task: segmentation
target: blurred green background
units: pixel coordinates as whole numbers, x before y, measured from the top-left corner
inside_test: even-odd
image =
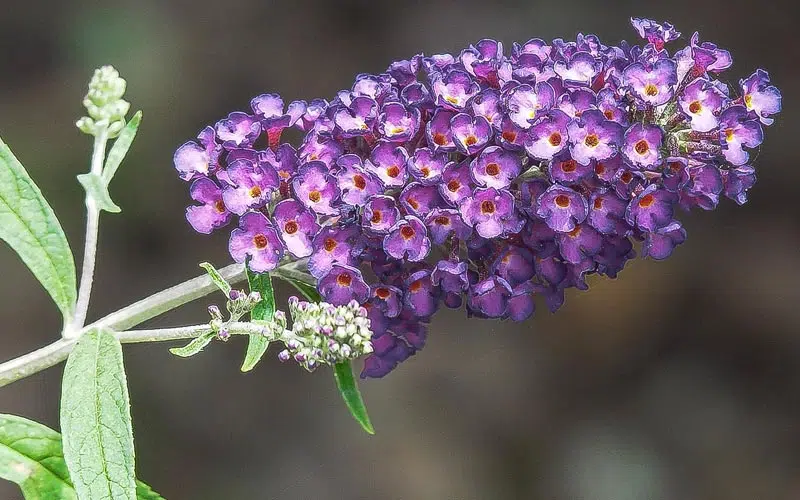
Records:
[[[228,263],[225,233],[210,237],[194,234],[182,218],[188,189],[176,176],[170,160],[176,147],[231,110],[246,109],[252,95],[279,91],[285,99],[330,97],[360,72],[381,72],[393,59],[460,49],[484,37],[523,42],[532,37],[574,37],[577,32],[596,33],[608,44],[637,38],[627,22],[630,15],[670,20],[688,37],[694,30],[731,51],[736,64],[725,75],[732,82],[763,66],[784,93],[784,107],[755,162],[760,178],[747,205],[739,208],[727,199],[716,212],[681,214],[690,238],[667,262],[633,261],[617,280],[594,280],[591,292],[569,294],[565,307],[553,316],[541,305],[537,317],[523,324],[466,321],[463,311],[443,311],[435,317],[426,348],[386,378],[361,384],[378,435],[367,437],[350,418],[324,369],[313,375],[275,361],[273,351],[254,372],[244,375],[238,370],[245,346],[238,338],[187,360],[173,358],[165,345],[125,346],[132,401],[139,476],[169,499],[381,499],[792,500],[800,498],[800,252],[797,96],[799,88],[797,22],[787,2],[705,1],[648,3],[575,0],[567,2],[429,0],[425,2],[210,0],[178,1],[2,0],[0,19],[0,134],[25,164],[55,208],[79,260],[83,234],[83,192],[73,176],[87,170],[91,143],[73,127],[91,70],[112,63],[129,82],[127,98],[145,114],[138,140],[110,189],[123,214],[103,215],[96,285],[90,320],[198,273],[197,262]],[[53,341],[61,317],[39,285],[5,244],[0,247],[0,357],[7,360]],[[57,426],[61,366],[0,389],[0,409]],[[205,322],[205,306],[218,297],[201,300],[150,323],[153,327]],[[21,498],[13,484],[1,483],[0,499]],[[279,285],[282,302],[291,291]]]

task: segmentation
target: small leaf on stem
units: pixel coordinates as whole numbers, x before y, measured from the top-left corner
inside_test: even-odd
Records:
[[[232,289],[230,285],[221,275],[214,267],[213,265],[207,262],[204,262],[199,265],[208,273],[212,280],[220,289],[224,293],[226,297],[228,297]]]
[[[261,299],[255,306],[251,313],[251,319],[254,321],[264,321],[268,322],[272,320],[276,306],[272,281],[269,273],[254,273],[247,268],[247,273],[248,281],[251,291],[259,292]],[[269,341],[266,337],[258,335],[250,335],[247,350],[241,371],[246,372],[253,369],[267,351],[269,345]]]
[[[94,199],[99,209],[112,213],[117,213],[121,212],[121,208],[112,201],[106,185],[102,178],[98,175],[94,173],[87,173],[76,176],[79,182],[90,196]]]
[[[177,348],[171,348],[170,352],[175,355],[181,357],[190,357],[199,353],[213,340],[216,335],[214,332],[210,332],[194,339],[183,347]]]
[[[107,186],[113,178],[121,163],[125,157],[137,133],[142,116],[142,112],[138,111],[127,124],[114,143],[107,156],[102,176],[105,185]]]
[[[359,390],[349,361],[334,364],[334,374],[337,386],[351,414],[367,433],[371,434],[375,433]]]

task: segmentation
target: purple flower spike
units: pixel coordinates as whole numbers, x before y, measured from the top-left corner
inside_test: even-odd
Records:
[[[583,223],[576,225],[574,229],[568,232],[558,234],[557,239],[558,245],[561,255],[566,262],[573,264],[580,264],[585,258],[593,256],[600,252],[603,242],[603,238],[601,234],[588,224]]]
[[[652,169],[660,163],[660,149],[662,144],[663,134],[661,127],[653,125],[643,125],[640,123],[636,123],[625,132],[622,152],[626,160],[633,166],[642,169]]]
[[[467,275],[467,263],[462,261],[456,262],[441,260],[436,265],[431,274],[431,280],[433,285],[439,287],[444,293],[444,304],[451,308],[459,308],[462,304],[462,293],[469,288],[469,283]]]
[[[193,182],[190,188],[190,195],[192,199],[202,204],[198,206],[191,206],[186,209],[186,218],[195,231],[205,234],[209,234],[215,229],[224,226],[230,222],[231,215],[224,203],[222,196],[222,191],[218,185],[212,180],[207,178],[199,178]]]
[[[666,43],[678,39],[682,34],[676,30],[673,25],[667,22],[661,24],[648,19],[631,18],[631,23],[639,35],[641,37],[654,45],[657,50],[662,50]]]
[[[426,269],[412,273],[405,281],[404,285],[405,289],[404,302],[408,309],[418,318],[427,318],[433,315],[436,311],[438,307],[439,293],[439,289],[433,285],[431,277],[431,271]]]
[[[492,129],[488,121],[482,117],[473,117],[465,113],[459,113],[452,118],[451,123],[451,131],[456,148],[461,152],[468,155],[472,155],[477,153],[487,144],[492,137],[493,133]]]
[[[469,108],[474,116],[484,118],[495,128],[499,128],[502,121],[502,114],[500,94],[492,88],[483,90],[472,98],[469,102]]]
[[[189,141],[178,148],[174,155],[174,164],[182,180],[188,181],[198,177],[209,176],[218,170],[219,166],[218,161],[222,148],[216,142],[216,136],[213,128],[207,126],[198,136],[199,144],[193,141]]]
[[[667,225],[672,222],[673,212],[673,204],[675,201],[675,195],[665,190],[659,189],[657,185],[650,185],[630,202],[626,211],[626,219],[629,224],[634,225],[644,231],[655,231]]]
[[[677,72],[676,63],[671,59],[659,59],[651,67],[641,62],[636,62],[628,66],[623,73],[623,80],[625,85],[630,87],[634,94],[647,104],[657,106],[665,103],[671,99],[677,80]]]
[[[438,186],[441,195],[453,206],[458,206],[461,201],[472,194],[472,182],[469,165],[466,161],[460,164],[451,163],[446,167],[443,173],[441,182]]]
[[[408,169],[412,176],[425,185],[434,185],[439,184],[445,168],[448,164],[448,159],[446,154],[442,153],[433,153],[429,148],[420,148],[415,151],[413,156],[408,160],[407,165]]]
[[[435,152],[452,152],[456,150],[456,146],[453,137],[451,126],[451,121],[455,114],[454,112],[442,109],[438,109],[435,113],[433,117],[428,123],[426,127],[426,135],[429,147]]]
[[[472,229],[464,223],[458,211],[453,209],[448,209],[436,208],[429,213],[425,220],[426,224],[429,229],[431,240],[436,244],[440,245],[445,243],[452,233],[458,240],[466,240],[472,233]]]
[[[248,212],[240,218],[239,228],[233,230],[229,242],[229,251],[233,259],[239,263],[244,263],[250,257],[248,265],[252,271],[258,273],[270,271],[276,267],[283,255],[283,246],[277,232],[265,215],[259,212]]]
[[[297,201],[292,199],[288,199],[278,203],[275,207],[273,213],[273,218],[278,228],[281,237],[289,253],[298,258],[308,257],[313,251],[312,242],[320,227],[314,214]]]
[[[549,112],[547,116],[531,127],[525,140],[525,149],[529,155],[533,158],[544,160],[550,160],[567,146],[568,142],[568,134],[567,125],[570,120],[569,116],[561,110],[554,109]]]
[[[678,103],[682,111],[690,118],[692,129],[701,132],[707,132],[717,127],[718,123],[717,116],[727,97],[717,87],[708,80],[704,78],[698,78],[687,86],[678,100]]]
[[[403,293],[400,289],[394,286],[383,284],[379,284],[371,288],[371,297],[370,302],[388,318],[393,318],[398,316],[402,310],[403,305],[402,302]]]
[[[620,124],[607,119],[603,113],[598,110],[588,110],[581,115],[580,119],[571,121],[568,125],[568,132],[570,143],[570,152],[575,160],[582,165],[587,165],[592,160],[604,160],[613,157],[622,141],[623,129]]]
[[[520,175],[522,166],[519,156],[505,150],[498,146],[489,146],[470,164],[470,171],[473,179],[479,186],[503,189],[511,185],[512,181]]]
[[[508,110],[510,120],[519,127],[527,130],[539,116],[539,114],[545,112],[551,108],[555,100],[554,90],[552,86],[545,82],[539,82],[534,88],[527,84],[523,84],[511,89],[505,99],[505,105]]]
[[[373,172],[383,183],[388,188],[402,187],[405,183],[407,178],[407,171],[406,164],[408,160],[408,152],[402,147],[390,142],[383,141],[379,141],[372,151],[369,162],[367,162],[366,167],[369,171]]]
[[[274,169],[266,165],[262,168],[246,160],[237,160],[228,166],[227,171],[221,172],[217,175],[228,185],[224,188],[222,195],[225,204],[230,211],[238,215],[242,215],[250,209],[262,206],[269,198],[272,192],[278,188],[280,183],[277,174]]]
[[[322,228],[314,238],[312,244],[314,251],[308,262],[308,270],[314,277],[318,279],[327,274],[333,264],[337,262],[349,265],[354,265],[353,249],[358,235],[358,229],[351,226],[343,227],[336,227],[328,226]]]
[[[751,118],[746,108],[740,105],[734,105],[723,111],[720,116],[720,141],[725,159],[735,166],[743,165],[749,160],[749,154],[742,148],[745,146],[751,148],[757,147],[763,140],[763,130],[758,120]]]
[[[391,229],[389,233],[384,237],[383,246],[387,254],[396,259],[406,259],[413,262],[417,262],[422,260],[430,253],[431,242],[427,235],[427,231],[423,222],[415,216],[409,215],[397,222]]]
[[[436,186],[426,185],[417,182],[413,182],[408,184],[399,197],[400,204],[404,208],[406,212],[417,216],[423,218],[434,209],[439,208],[445,203]]]
[[[554,70],[557,75],[562,78],[567,85],[581,86],[589,86],[594,79],[603,69],[603,62],[597,59],[591,54],[587,52],[575,52],[566,63],[560,60],[555,62],[554,66]]]
[[[320,215],[333,215],[338,214],[338,210],[332,206],[339,196],[339,189],[334,178],[328,174],[328,169],[322,161],[312,161],[302,166],[292,182],[292,186],[296,197],[303,205]]]
[[[388,141],[402,143],[410,140],[416,135],[420,122],[420,113],[418,109],[414,108],[406,108],[403,104],[394,102],[384,104],[378,120],[379,125],[378,128],[381,136]]]
[[[258,137],[261,131],[261,126],[258,120],[252,116],[242,112],[234,112],[229,114],[227,118],[216,123],[215,127],[216,135],[226,149],[251,146]]]
[[[319,282],[318,287],[321,294],[325,301],[336,306],[342,306],[348,304],[351,300],[355,300],[360,303],[365,302],[370,296],[370,289],[364,280],[360,271],[356,268],[347,265],[337,264],[333,264],[330,270]]]
[[[468,73],[458,70],[454,70],[444,74],[437,74],[433,77],[432,82],[433,95],[435,96],[437,105],[442,106],[447,109],[458,111],[462,110],[469,99],[480,91],[480,87],[472,78]]]
[[[361,160],[357,155],[351,154],[341,156],[337,162],[341,169],[336,173],[337,184],[341,193],[341,200],[346,204],[357,207],[363,205],[369,197],[383,191],[382,183],[378,178],[361,167]]]
[[[782,97],[780,91],[774,86],[770,85],[770,79],[768,74],[765,70],[758,69],[754,74],[744,80],[740,80],[740,86],[742,93],[742,98],[745,105],[748,110],[754,112],[759,118],[762,124],[767,125],[771,125],[773,120],[770,116],[781,111],[782,101]]]
[[[649,257],[655,260],[663,260],[670,256],[676,246],[684,242],[686,238],[686,232],[679,222],[675,221],[654,232],[645,233],[645,238],[642,247],[642,253],[643,257]]]
[[[474,228],[482,238],[494,238],[504,234],[515,233],[522,229],[520,223],[525,224],[517,216],[515,212],[513,195],[505,190],[499,190],[491,188],[477,188],[472,196],[463,200],[460,205],[460,212],[465,223]]]
[[[401,216],[393,197],[382,195],[375,195],[368,200],[364,208],[364,213],[362,219],[362,226],[366,229],[375,234],[387,234]]]
[[[513,292],[511,287],[503,278],[496,276],[491,276],[470,287],[468,294],[468,304],[469,310],[480,317],[493,318],[500,318],[505,316],[508,305],[508,301]]]
[[[340,131],[343,137],[357,137],[372,134],[372,129],[378,114],[378,105],[371,97],[360,96],[353,99],[349,106],[341,106],[334,114],[333,119],[335,124]]]
[[[588,211],[588,203],[584,197],[572,189],[554,184],[539,197],[538,202],[537,215],[543,219],[550,228],[558,232],[569,232],[586,219]]]

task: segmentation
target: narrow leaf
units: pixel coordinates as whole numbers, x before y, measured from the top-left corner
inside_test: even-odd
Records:
[[[17,416],[0,414],[0,477],[17,483],[21,487],[25,500],[72,500],[77,498],[63,455],[61,435],[55,431],[39,423]],[[136,488],[137,500],[165,500],[146,484],[137,480]]]
[[[207,262],[200,263],[200,265],[209,275],[214,283],[218,286],[223,293],[228,297],[232,289],[230,285],[221,275],[214,267],[213,265]]]
[[[323,300],[316,287],[306,283],[288,278],[285,278],[285,280],[294,286],[308,301],[315,302],[322,302]]]
[[[254,321],[272,321],[276,306],[272,281],[269,273],[255,274],[247,268],[248,283],[251,291],[258,291],[261,295],[261,300],[251,312],[251,319]],[[268,349],[269,341],[266,337],[258,335],[249,335],[248,346],[243,364],[241,368],[242,373],[252,370],[261,359]]]
[[[4,142],[0,139],[0,239],[4,240],[15,250],[52,297],[64,316],[65,323],[69,321],[75,308],[76,296],[76,277],[74,259],[62,228],[53,211],[32,179]]]
[[[171,348],[169,352],[180,357],[190,357],[199,353],[212,341],[216,334],[212,332],[196,338],[195,338],[185,346],[180,348]]]
[[[102,176],[105,185],[107,186],[111,181],[126,155],[137,133],[142,116],[142,112],[138,111],[127,124],[114,143],[107,156]]]
[[[108,329],[90,330],[81,337],[67,360],[63,379],[60,417],[64,444],[64,454],[79,500],[131,500],[136,498],[134,450],[129,397],[123,363],[121,344]]]
[[[371,434],[375,433],[359,390],[353,373],[351,364],[348,360],[334,365],[334,374],[337,386],[351,414],[367,433]]]
[[[77,176],[77,179],[84,188],[89,196],[93,198],[100,209],[112,213],[117,213],[121,212],[121,208],[112,201],[106,185],[102,178],[98,175],[94,173],[86,173]]]

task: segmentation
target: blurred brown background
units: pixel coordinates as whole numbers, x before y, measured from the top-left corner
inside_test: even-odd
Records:
[[[350,418],[325,370],[310,376],[297,367],[276,362],[273,351],[252,374],[239,373],[244,343],[215,344],[190,361],[172,357],[164,345],[126,346],[140,477],[169,499],[381,499],[792,500],[800,498],[800,243],[797,97],[799,89],[797,19],[782,9],[792,3],[740,1],[642,2],[434,1],[428,2],[211,0],[178,1],[2,0],[0,13],[0,132],[30,171],[58,213],[75,253],[81,253],[83,232],[82,190],[73,176],[87,169],[91,143],[73,127],[91,70],[104,63],[114,64],[129,82],[127,98],[146,115],[138,140],[110,190],[124,213],[103,218],[92,319],[198,273],[197,262],[228,263],[225,233],[210,238],[193,233],[182,217],[188,191],[170,165],[174,148],[231,110],[246,109],[251,96],[278,91],[287,99],[325,97],[351,85],[355,73],[382,71],[390,61],[420,52],[455,51],[486,36],[510,42],[596,32],[606,44],[636,37],[627,20],[632,15],[672,21],[687,39],[693,30],[733,52],[735,64],[726,77],[732,82],[763,66],[784,93],[784,107],[755,162],[760,178],[747,205],[739,208],[727,199],[716,212],[682,214],[690,238],[668,262],[634,261],[618,280],[594,280],[591,292],[569,294],[565,308],[551,316],[542,305],[536,318],[523,324],[466,321],[463,312],[445,311],[436,316],[426,348],[385,379],[361,384],[378,434],[368,438]],[[40,286],[5,244],[0,247],[0,358],[7,360],[53,341],[61,318]],[[61,366],[0,389],[0,409],[57,426]],[[206,321],[203,299],[150,324],[168,326]],[[14,485],[1,483],[0,499],[20,498]]]

